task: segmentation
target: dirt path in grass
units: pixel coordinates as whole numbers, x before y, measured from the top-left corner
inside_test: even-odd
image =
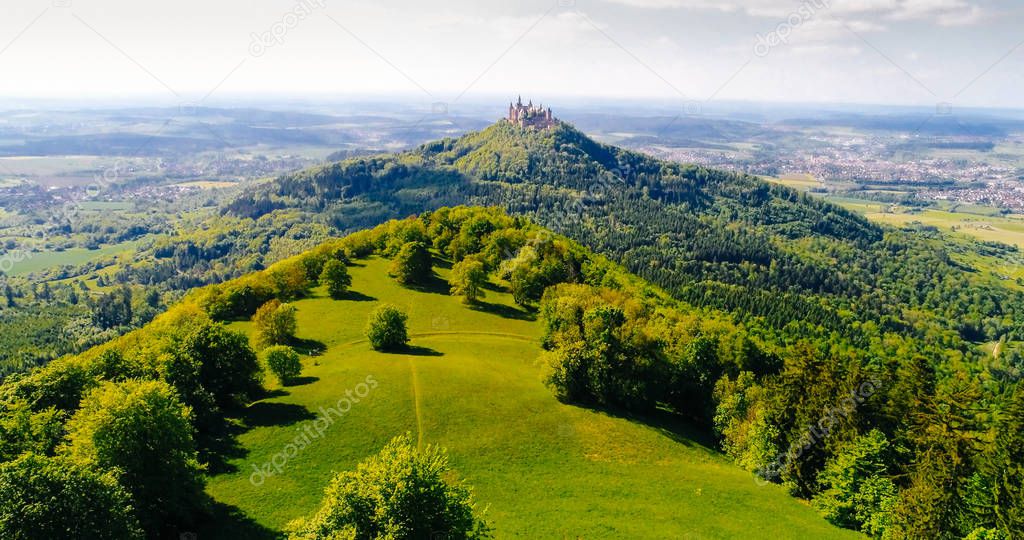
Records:
[[[417,448],[422,451],[424,434],[420,398],[420,388],[418,374],[415,364],[415,358],[409,357],[409,363],[411,374],[411,387],[413,395],[414,406],[417,428]]]
[[[422,450],[424,435],[420,395],[421,394],[419,380],[414,357],[408,357],[411,376],[411,390],[413,397],[417,428],[417,448]],[[438,331],[433,332],[410,333],[410,338],[425,337],[465,335],[476,335],[498,337],[532,342],[536,342],[538,338],[524,335],[510,333],[479,331]],[[368,342],[366,338],[337,345],[338,349],[357,345]]]

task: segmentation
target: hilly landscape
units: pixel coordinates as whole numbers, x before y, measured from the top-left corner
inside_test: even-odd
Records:
[[[0,489],[37,474],[54,480],[17,494],[24,501],[70,487],[102,491],[95,504],[65,509],[70,524],[118,520],[126,534],[96,537],[161,537],[196,530],[200,537],[328,538],[337,523],[340,537],[372,537],[347,521],[343,471],[373,472],[392,455],[428,455],[446,448],[445,484],[472,486],[471,514],[500,538],[729,538],[740,537],[1013,538],[1024,534],[1024,390],[1021,386],[1024,292],[992,271],[1017,250],[1009,245],[955,238],[923,225],[890,228],[809,195],[753,176],[663,161],[597,142],[563,122],[539,130],[502,121],[479,132],[425,144],[408,152],[351,158],[259,183],[223,203],[217,212],[144,244],[107,271],[122,286],[154,290],[172,306],[147,325],[100,346],[5,379],[0,395],[3,406]],[[407,344],[380,351],[367,327],[385,304],[407,317]],[[283,450],[343,396],[363,383],[369,391],[315,440]],[[301,374],[271,378],[273,348],[301,356]],[[146,410],[167,410],[160,422],[126,421]],[[133,440],[112,452],[104,436]],[[180,460],[158,460],[157,451],[171,451]],[[149,474],[154,459],[169,469]],[[111,403],[128,404],[104,417]]]

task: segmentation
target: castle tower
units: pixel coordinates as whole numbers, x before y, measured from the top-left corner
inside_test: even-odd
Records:
[[[510,103],[507,120],[511,123],[523,128],[545,129],[554,126],[556,122],[550,107],[545,107],[542,103],[534,105],[531,99],[524,105],[520,94],[515,103]]]

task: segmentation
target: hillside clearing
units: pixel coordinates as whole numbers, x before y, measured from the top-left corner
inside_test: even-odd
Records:
[[[488,290],[479,309],[470,309],[445,293],[442,282],[425,290],[405,290],[386,275],[386,261],[375,258],[351,268],[354,289],[347,300],[334,301],[322,294],[297,302],[300,337],[312,347],[326,347],[322,355],[306,359],[301,384],[278,390],[275,396],[250,406],[245,419],[249,429],[238,438],[244,450],[230,463],[238,470],[212,477],[207,491],[228,509],[234,506],[254,522],[241,525],[236,511],[234,526],[243,528],[246,535],[272,537],[292,519],[314,510],[332,474],[352,467],[396,434],[412,432],[422,444],[437,444],[449,449],[455,470],[475,488],[476,499],[500,538],[857,538],[856,533],[835,528],[778,486],[764,486],[691,434],[696,433],[670,417],[641,422],[559,403],[541,382],[537,365],[539,326],[504,293]],[[308,446],[286,462],[281,473],[250,482],[255,467],[271,461],[315,416],[320,407],[330,407],[370,377],[378,384]],[[380,301],[395,304],[409,313],[412,347],[407,355],[373,352],[361,335],[367,315]],[[228,523],[199,533],[202,538],[223,538],[240,533]],[[250,323],[233,323],[234,328],[250,331]]]

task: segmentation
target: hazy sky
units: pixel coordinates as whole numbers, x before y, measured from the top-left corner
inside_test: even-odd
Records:
[[[913,104],[931,106],[942,101],[962,105],[1024,107],[1024,3],[1015,1],[951,0],[584,0],[497,1],[183,0],[160,2],[133,0],[0,0],[0,97],[119,98],[144,95],[172,102],[219,101],[243,94],[285,94],[294,95],[403,94],[424,102],[469,100],[484,94],[523,94],[550,101],[556,96],[654,97],[702,102],[709,99]]]

